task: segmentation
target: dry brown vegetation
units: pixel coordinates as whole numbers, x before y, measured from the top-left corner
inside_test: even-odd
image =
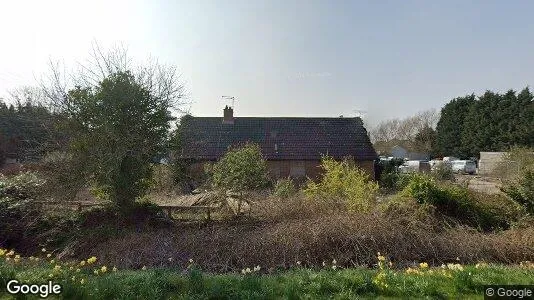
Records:
[[[95,255],[108,264],[120,267],[163,266],[185,267],[189,259],[193,259],[202,269],[217,272],[229,271],[259,265],[266,270],[295,266],[299,260],[303,266],[318,267],[335,259],[340,266],[372,265],[376,260],[376,252],[387,253],[397,266],[405,266],[417,261],[426,261],[434,265],[459,260],[463,263],[485,262],[516,263],[527,260],[534,260],[534,226],[520,226],[504,231],[492,233],[482,233],[470,228],[448,223],[435,215],[431,209],[407,203],[393,209],[378,209],[371,213],[363,214],[349,213],[318,205],[300,196],[284,200],[268,197],[254,201],[251,219],[204,224],[176,224],[170,228],[140,232],[128,232],[103,243],[84,249],[80,256]]]

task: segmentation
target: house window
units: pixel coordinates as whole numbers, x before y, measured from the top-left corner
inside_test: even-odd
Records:
[[[293,177],[302,177],[306,176],[305,163],[304,161],[290,161],[290,176]]]

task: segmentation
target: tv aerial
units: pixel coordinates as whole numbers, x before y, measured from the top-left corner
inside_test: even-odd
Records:
[[[231,100],[232,102],[232,106],[230,107],[234,108],[235,97],[233,96],[221,96],[223,100]]]
[[[356,109],[352,111],[355,113],[355,116],[360,118],[363,119],[367,113],[367,111],[366,110],[362,110]]]

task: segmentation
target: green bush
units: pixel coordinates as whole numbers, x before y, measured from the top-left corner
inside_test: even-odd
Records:
[[[214,164],[211,171],[213,183],[217,188],[238,192],[263,188],[268,184],[268,176],[266,163],[262,156],[260,147],[256,144],[247,144],[241,147],[230,149],[218,162]]]
[[[499,195],[489,195],[473,192],[464,187],[453,184],[438,184],[430,176],[419,174],[414,174],[401,194],[412,197],[420,204],[429,204],[436,207],[436,211],[444,215],[455,219],[462,223],[479,228],[483,230],[490,230],[498,228],[508,228],[521,214],[521,210],[518,205]]]
[[[324,157],[321,163],[324,173],[320,182],[316,183],[312,181],[308,181],[304,192],[308,197],[316,200],[329,202],[334,206],[340,206],[351,211],[361,211],[365,212],[370,210],[376,202],[376,194],[378,190],[378,184],[372,181],[364,170],[355,166],[354,162],[347,159],[341,161],[337,161],[329,157]]]
[[[291,178],[286,178],[288,179],[278,179],[274,187],[273,194],[277,197],[281,198],[286,199],[296,194],[298,190],[295,184]]]
[[[530,170],[524,170],[519,178],[505,186],[502,190],[515,201],[522,205],[527,211],[529,213],[534,215],[534,169]]]
[[[441,163],[436,165],[436,166],[431,172],[432,177],[436,179],[437,180],[451,180],[451,181],[455,180],[454,173],[452,170],[452,166],[448,163],[443,162]]]
[[[383,188],[389,190],[397,190],[397,183],[401,175],[400,175],[398,171],[398,167],[404,163],[404,159],[392,159],[387,161],[381,161],[378,163],[379,185]]]

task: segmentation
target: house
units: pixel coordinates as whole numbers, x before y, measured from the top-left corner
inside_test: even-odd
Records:
[[[226,106],[222,117],[195,117],[189,116],[183,119],[181,124],[183,145],[181,153],[177,156],[190,161],[196,170],[201,170],[204,163],[217,161],[227,151],[230,146],[251,142],[259,144],[263,155],[267,162],[268,171],[273,178],[296,177],[303,177],[318,178],[321,171],[319,166],[322,155],[328,155],[336,159],[340,159],[350,156],[355,160],[356,164],[364,169],[374,178],[374,162],[377,156],[366,131],[360,118],[317,118],[295,117],[234,117],[233,108]]]

